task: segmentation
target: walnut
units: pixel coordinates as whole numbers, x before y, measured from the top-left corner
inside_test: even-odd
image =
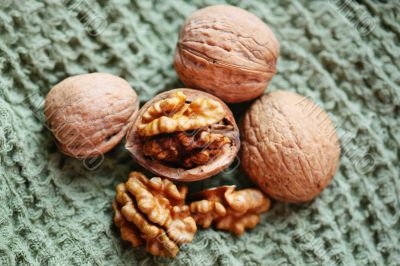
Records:
[[[335,173],[339,163],[340,147],[335,128],[325,111],[309,100],[292,92],[276,91],[262,97],[254,102],[245,115],[243,121],[242,133],[243,149],[241,155],[242,166],[251,178],[265,193],[278,200],[288,202],[302,202],[311,200],[319,194],[328,184]]]
[[[198,200],[191,203],[190,206],[191,213],[197,224],[207,229],[213,222],[217,229],[230,231],[237,235],[242,235],[246,229],[254,228],[259,222],[261,213],[266,212],[270,207],[270,201],[259,189],[246,189],[235,191],[235,186],[224,186],[210,189],[192,195],[191,197]]]
[[[122,239],[128,241],[135,247],[145,243],[147,251],[156,256],[162,256],[175,257],[179,250],[179,244],[188,243],[192,241],[197,229],[194,219],[191,217],[189,208],[185,203],[185,199],[187,192],[187,187],[183,186],[178,187],[168,180],[156,177],[148,179],[142,174],[138,172],[132,172],[127,182],[119,184],[116,188],[116,197],[113,203],[114,214],[114,222],[119,227]]]
[[[102,73],[87,74],[79,75],[67,78],[53,87],[48,94],[45,101],[45,114],[47,124],[55,136],[56,142],[62,152],[67,155],[74,157],[94,157],[102,154],[108,151],[117,145],[125,135],[128,128],[132,123],[139,106],[138,98],[135,92],[125,80],[113,75]]]
[[[151,139],[143,144],[143,151],[146,156],[150,156],[159,160],[174,163],[179,163],[186,168],[191,168],[197,165],[202,165],[206,163],[214,156],[219,154],[221,148],[226,144],[230,144],[230,139],[222,134],[218,134],[210,132],[210,129],[202,129],[193,133],[179,132],[166,136],[165,135],[158,138]]]
[[[143,115],[142,123],[138,125],[139,135],[144,136],[152,136],[164,133],[171,133],[179,131],[184,131],[198,129],[203,127],[210,126],[222,120],[226,114],[225,110],[219,102],[214,100],[200,97],[194,100],[190,103],[186,103],[186,96],[182,91],[178,91],[169,98],[164,99],[154,103]]]
[[[147,169],[160,176],[181,181],[192,181],[207,178],[219,172],[228,166],[234,159],[240,147],[239,132],[232,114],[228,107],[219,99],[207,93],[189,89],[177,89],[160,94],[144,105],[139,112],[127,135],[127,148],[137,162]]]
[[[186,86],[206,91],[219,97],[227,102],[241,102],[253,99],[261,95],[276,72],[276,64],[279,53],[279,44],[271,29],[256,16],[240,8],[227,5],[216,5],[197,10],[187,19],[181,30],[176,50],[174,64],[177,74]]]

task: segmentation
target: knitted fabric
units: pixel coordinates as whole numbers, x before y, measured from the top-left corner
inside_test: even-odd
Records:
[[[111,204],[115,185],[126,180],[129,172],[138,168],[122,144],[94,163],[63,156],[57,149],[53,137],[43,122],[43,100],[51,87],[68,76],[91,72],[108,72],[125,78],[137,92],[143,103],[159,92],[181,86],[172,65],[179,29],[188,15],[196,9],[219,2],[203,0],[190,1],[102,0],[95,1],[71,0],[0,0],[0,265],[151,265],[155,264],[192,265],[400,265],[399,177],[400,137],[400,7],[397,1],[377,3],[371,0],[351,1],[229,1],[254,13],[272,27],[281,45],[278,71],[267,91],[279,89],[295,91],[312,99],[328,112],[337,127],[342,149],[340,168],[328,188],[317,198],[308,204],[296,205],[274,202],[271,211],[262,216],[261,223],[241,237],[220,231],[200,229],[192,243],[183,245],[176,259],[157,258],[147,254],[143,248],[134,249],[120,238],[117,228],[113,225]],[[245,187],[252,185],[235,164],[229,170],[213,178],[189,185],[193,191],[221,184],[234,184]],[[232,106],[239,119],[247,104]]]

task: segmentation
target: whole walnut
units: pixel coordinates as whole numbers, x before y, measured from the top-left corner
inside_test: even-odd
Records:
[[[340,149],[339,141],[334,127],[326,112],[311,101],[295,93],[282,91],[275,91],[256,100],[244,116],[242,127],[242,151],[241,155],[242,167],[252,180],[256,182],[261,189],[275,199],[282,201],[295,203],[309,201],[318,195],[328,184],[335,173],[339,163]]]
[[[79,75],[67,78],[53,87],[48,94],[45,101],[45,112],[46,122],[55,137],[58,146],[63,153],[70,156],[79,158],[86,157],[94,157],[102,154],[110,150],[118,144],[125,135],[128,128],[132,122],[139,106],[138,98],[135,92],[125,80],[114,75],[103,73],[92,73]]]
[[[176,50],[174,66],[180,79],[188,87],[200,89],[220,97],[224,101],[233,103],[251,100],[261,95],[276,72],[276,65],[279,54],[279,44],[271,29],[255,15],[240,8],[227,5],[217,5],[201,9],[193,13],[186,21],[181,30]]]
[[[179,181],[194,181],[207,178],[218,173],[230,165],[236,157],[240,146],[239,131],[232,113],[223,101],[214,96],[204,92],[190,89],[175,89],[158,95],[144,105],[139,111],[127,135],[126,147],[130,152],[135,160],[145,168],[160,176]]]

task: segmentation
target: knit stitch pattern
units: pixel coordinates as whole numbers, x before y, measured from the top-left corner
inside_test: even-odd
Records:
[[[259,225],[239,238],[225,232],[200,229],[192,243],[183,245],[176,259],[159,258],[146,254],[144,247],[134,249],[120,238],[117,228],[113,225],[111,204],[115,185],[126,180],[130,171],[139,169],[122,144],[95,162],[84,161],[64,156],[58,151],[51,133],[43,122],[43,101],[51,87],[68,76],[92,72],[108,72],[125,78],[137,92],[143,103],[161,91],[182,87],[172,66],[175,47],[180,27],[188,15],[198,8],[222,2],[205,0],[186,1],[106,0],[91,1],[75,0],[0,0],[0,265],[217,265],[400,265],[400,223],[399,218],[400,170],[400,4],[395,1],[375,2],[371,0],[289,1],[228,1],[256,14],[272,28],[281,44],[281,55],[278,62],[278,71],[266,92],[280,89],[294,91],[315,101],[328,112],[337,127],[342,149],[340,168],[328,188],[317,198],[308,204],[296,205],[274,202],[271,210],[263,216]],[[192,191],[223,184],[235,184],[242,188],[252,185],[235,162],[229,169],[215,177],[189,185]],[[239,120],[248,104],[231,106]]]

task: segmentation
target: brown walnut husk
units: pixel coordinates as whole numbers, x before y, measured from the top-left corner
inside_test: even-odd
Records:
[[[226,105],[218,98],[202,91],[187,89],[176,89],[159,94],[143,106],[139,111],[134,122],[127,135],[127,142],[126,147],[131,153],[134,159],[145,168],[160,176],[181,181],[195,181],[209,177],[218,173],[230,165],[235,158],[240,146],[239,132],[232,113]]]
[[[127,81],[114,75],[103,73],[92,73],[79,75],[67,78],[53,87],[48,94],[45,101],[45,112],[46,122],[55,137],[58,146],[63,153],[70,156],[79,158],[86,157],[94,157],[105,153],[117,145],[125,135],[134,118],[139,106],[138,97]]]
[[[229,231],[237,235],[242,235],[246,229],[252,229],[260,222],[260,214],[269,210],[270,206],[270,201],[259,189],[246,189],[235,191],[235,186],[222,186],[215,188],[209,189],[192,195],[190,198],[197,199],[190,204],[191,213],[197,224],[205,228],[209,228],[213,222],[217,229]]]
[[[186,86],[206,91],[219,97],[226,102],[241,102],[253,99],[261,95],[276,72],[276,65],[279,54],[279,44],[271,29],[255,15],[240,8],[227,5],[216,5],[207,7],[196,11],[187,19],[181,30],[176,50],[174,64],[177,74]]]
[[[266,193],[277,200],[288,202],[304,202],[315,198],[327,185],[335,173],[339,163],[340,146],[337,134],[334,126],[329,118],[327,113],[311,101],[295,93],[283,91],[275,91],[256,100],[244,116],[242,128],[242,147],[241,160],[243,168],[254,182]]]
[[[194,219],[191,217],[189,208],[185,203],[185,199],[187,192],[187,187],[183,186],[178,187],[168,180],[155,177],[151,179],[147,179],[144,175],[138,172],[132,172],[127,182],[119,184],[116,188],[116,197],[113,203],[114,217],[115,224],[119,227],[122,239],[130,242],[135,248],[145,243],[147,251],[156,256],[160,256],[175,257],[179,250],[179,244],[188,243],[192,241],[197,230]]]

